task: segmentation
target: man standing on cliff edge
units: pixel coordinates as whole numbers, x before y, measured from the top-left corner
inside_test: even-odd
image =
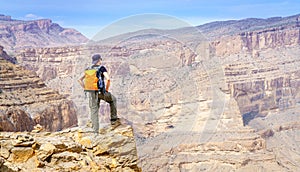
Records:
[[[102,63],[102,57],[98,54],[96,54],[92,56],[92,65],[85,70],[85,73],[78,81],[81,86],[88,94],[89,102],[89,106],[91,114],[92,127],[96,133],[99,129],[99,116],[100,100],[104,100],[106,102],[110,104],[110,108],[111,122],[112,125],[117,125],[115,124],[119,123],[119,118],[117,117],[116,100],[115,96],[114,96],[109,92],[110,82],[110,78],[105,67],[101,65]],[[104,78],[106,79],[106,83],[105,85]]]

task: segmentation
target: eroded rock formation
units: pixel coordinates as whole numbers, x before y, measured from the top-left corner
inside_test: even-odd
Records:
[[[0,45],[0,57],[1,57],[6,60],[12,63],[16,64],[17,62],[17,61],[16,57],[12,57],[7,54],[4,50],[4,47]]]
[[[33,71],[29,71],[18,65],[16,65],[6,60],[0,56],[0,81],[1,79],[0,87],[1,91],[0,96],[0,111],[1,115],[0,126],[0,131],[31,131],[36,124],[40,124],[48,131],[58,131],[73,126],[77,126],[77,115],[73,101],[68,100],[66,96],[59,94],[51,89],[47,88],[45,84],[41,80]]]

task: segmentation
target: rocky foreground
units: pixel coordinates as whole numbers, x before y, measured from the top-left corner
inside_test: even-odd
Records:
[[[100,133],[93,133],[91,128],[72,128],[57,132],[52,133],[48,132],[40,131],[42,129],[37,127],[33,132],[0,132],[0,139],[1,144],[0,151],[0,171],[11,172],[15,172],[22,171],[26,172],[37,171],[43,172],[66,171],[64,172],[78,171],[83,172],[92,171],[96,172],[101,171],[113,171],[117,172],[121,171],[128,172],[138,172],[142,170],[137,166],[138,160],[137,153],[132,127],[122,124],[116,128],[108,127],[100,129]]]

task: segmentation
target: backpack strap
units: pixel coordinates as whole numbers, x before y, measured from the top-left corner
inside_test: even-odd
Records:
[[[100,72],[101,67],[102,67],[104,66],[99,66],[96,74],[98,79],[98,84],[97,82],[99,94],[100,93],[104,94],[106,92],[104,78],[103,80],[101,76],[102,74],[101,70]]]

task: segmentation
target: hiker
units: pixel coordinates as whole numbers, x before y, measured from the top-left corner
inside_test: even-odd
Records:
[[[100,100],[104,100],[106,102],[110,104],[111,125],[115,125],[119,122],[119,118],[117,116],[116,102],[116,98],[109,92],[110,82],[110,78],[108,74],[107,70],[104,66],[100,65],[102,64],[102,58],[100,54],[96,54],[92,56],[92,66],[88,67],[85,71],[85,73],[78,81],[88,94],[90,111],[91,115],[92,127],[96,133],[99,129],[99,114]],[[106,79],[106,83],[105,85],[104,78]]]

